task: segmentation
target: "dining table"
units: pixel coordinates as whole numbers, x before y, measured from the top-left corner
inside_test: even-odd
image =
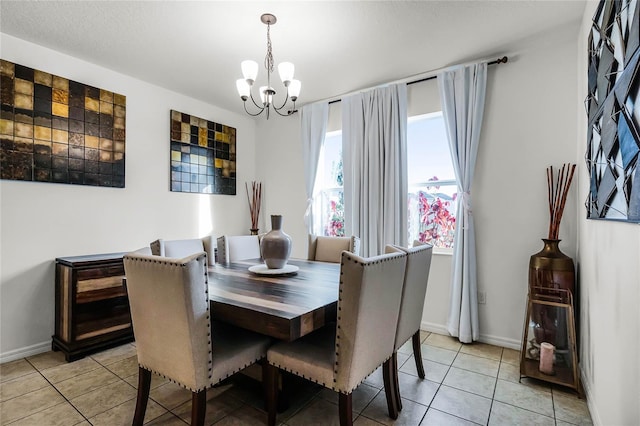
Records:
[[[292,341],[310,333],[336,320],[340,273],[340,264],[296,259],[288,259],[289,269],[297,269],[294,273],[274,274],[268,270],[258,273],[248,270],[264,264],[261,258],[223,263],[217,263],[208,268],[208,292],[213,320],[221,321],[285,341]]]

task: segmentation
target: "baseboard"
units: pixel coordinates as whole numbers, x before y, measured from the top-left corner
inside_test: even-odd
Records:
[[[599,415],[597,408],[594,403],[593,394],[588,380],[585,380],[586,372],[580,367],[580,378],[582,387],[584,391],[587,404],[592,421],[595,426],[599,426],[603,424]]]
[[[0,363],[3,363],[19,359],[49,351],[51,350],[51,341],[47,341],[41,343],[21,348],[6,352],[0,353]]]
[[[521,341],[519,340],[509,339],[501,337],[481,334],[478,340],[480,342],[502,347],[508,348],[516,350],[521,350]],[[427,322],[421,322],[421,329],[426,331],[433,332],[439,334],[445,335],[449,335],[448,329],[445,325]]]

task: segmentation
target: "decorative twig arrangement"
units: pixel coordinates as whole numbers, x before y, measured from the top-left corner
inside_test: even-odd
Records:
[[[561,169],[556,177],[554,177],[553,165],[547,168],[548,195],[550,219],[548,239],[558,239],[559,228],[565,205],[568,191],[572,181],[576,165],[567,163],[562,165]]]
[[[250,212],[251,220],[251,230],[257,230],[258,228],[259,217],[261,202],[261,195],[262,191],[260,182],[252,181],[252,185],[251,196],[249,195],[249,191],[247,183],[245,181],[245,185]]]

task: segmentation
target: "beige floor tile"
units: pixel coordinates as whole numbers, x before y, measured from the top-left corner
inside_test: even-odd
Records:
[[[470,371],[451,367],[446,376],[442,384],[472,393],[489,398],[493,398],[496,381],[495,377],[488,376]]]
[[[536,412],[550,417],[554,416],[552,397],[550,392],[541,390],[525,385],[498,379],[494,398],[495,400],[519,407],[527,410]]]
[[[154,389],[166,383],[169,383],[169,380],[158,375],[152,372],[152,377],[151,382],[150,389]],[[137,370],[136,373],[123,379],[126,380],[125,381],[137,389],[139,377]]]
[[[40,371],[43,376],[53,384],[90,371],[102,367],[97,362],[90,358],[85,358],[69,363],[67,363],[41,370]]]
[[[499,379],[505,380],[516,383],[519,383],[526,386],[534,388],[538,390],[548,392],[550,391],[550,387],[549,383],[542,381],[526,377],[520,378],[520,372],[519,365],[515,365],[501,362],[499,371],[498,376]]]
[[[423,359],[423,366],[425,374],[426,379],[437,383],[441,383],[445,376],[449,368],[449,366],[442,364]],[[409,359],[400,367],[399,371],[416,376],[418,376],[417,370],[413,359]]]
[[[307,405],[301,409],[295,414],[285,421],[288,426],[309,426],[314,425],[339,426],[339,419],[338,406],[321,398],[315,398]],[[353,418],[357,417],[354,413]]]
[[[431,405],[432,408],[476,423],[485,424],[489,417],[491,403],[491,399],[442,385],[438,391]]]
[[[120,380],[69,400],[87,419],[93,417],[136,397],[136,390],[127,383]]]
[[[176,384],[168,381],[167,383],[161,385],[150,391],[150,397],[168,410],[172,410],[186,402],[191,400],[192,395],[191,391],[187,390]]]
[[[527,426],[531,425],[542,426],[555,426],[555,420],[551,417],[546,416],[497,401],[494,401],[492,407],[488,425],[491,426]]]
[[[230,413],[241,407],[243,403],[239,400],[224,394],[222,394],[207,400],[205,416],[205,424],[212,424],[218,421]],[[171,412],[187,422],[190,422],[191,416],[191,398],[189,401],[175,408]]]
[[[129,343],[106,350],[92,355],[91,356],[94,360],[101,364],[105,366],[124,359],[129,358],[133,356],[137,356],[137,354],[135,346]]]
[[[421,343],[425,341],[429,336],[432,333],[424,330],[420,330],[420,341]]]
[[[363,415],[358,416],[354,421],[354,425],[361,426],[378,426],[382,424],[374,420],[368,418]]]
[[[588,426],[593,424],[588,408],[587,404],[585,399],[580,399],[575,395],[569,395],[558,392],[554,388],[553,393],[553,399],[556,419],[568,422],[570,423]]]
[[[455,351],[459,351],[462,346],[458,339],[450,336],[446,336],[433,333],[431,333],[423,343]]]
[[[89,419],[93,426],[127,426],[131,425],[135,411],[136,403],[136,399],[131,399],[106,411],[99,414]],[[158,404],[151,400],[149,400],[146,408],[144,420],[145,423],[149,422],[169,412],[163,408]]]
[[[477,425],[477,424],[461,418],[440,411],[430,407],[421,424],[419,425],[424,426],[473,426]]]
[[[370,375],[362,382],[368,385],[375,387],[379,389],[382,389],[384,385],[383,377],[382,373],[382,369],[383,368],[379,367]],[[399,360],[397,364],[402,365]]]
[[[26,358],[36,369],[40,371],[61,365],[67,364],[63,353],[59,351],[49,351],[43,353],[32,356]]]
[[[483,343],[475,342],[471,344],[463,344],[459,352],[486,358],[492,359],[498,361],[500,361],[502,357],[503,348],[501,347],[490,345]]]
[[[398,374],[398,380],[401,398],[427,406],[430,404],[438,389],[439,384],[426,379],[420,379],[419,377],[400,372]]]
[[[412,342],[411,339],[406,342],[398,349],[398,353],[408,354],[412,354],[413,350]]]
[[[0,403],[0,424],[5,424],[34,414],[64,402],[64,398],[52,387],[49,386]]]
[[[407,400],[403,400],[403,409],[399,413],[398,417],[394,422],[388,415],[388,409],[384,392],[380,392],[363,412],[362,415],[383,424],[388,425],[394,424],[401,425],[418,425],[424,416],[427,410],[427,406]]]
[[[58,404],[44,410],[21,419],[14,423],[12,423],[12,426],[60,426],[75,425],[84,421],[83,416],[69,403],[65,401],[65,402]]]
[[[80,374],[71,378],[62,381],[55,384],[56,389],[61,393],[69,400],[120,380],[118,377],[103,367],[99,367],[86,373]]]
[[[133,375],[137,376],[139,368],[137,356],[131,357],[116,361],[112,363],[108,364],[106,368],[121,378],[129,377]]]
[[[177,416],[170,412],[168,412],[163,415],[157,418],[146,424],[146,426],[184,426],[189,424]]]
[[[467,354],[459,353],[451,366],[459,368],[494,377],[496,378],[499,370],[500,362],[498,361]]]
[[[255,409],[255,408],[244,405],[227,415],[219,421],[214,424],[217,426],[245,426],[262,425],[266,424],[267,416],[266,412]]]
[[[518,365],[520,364],[520,352],[512,349],[506,348],[505,349],[504,347],[501,361],[504,362],[511,364]]]
[[[426,344],[422,344],[421,347],[421,355],[423,359],[428,359],[428,360],[448,365],[451,365],[458,353],[458,352]]]
[[[36,390],[50,386],[50,384],[44,379],[40,373],[36,372],[25,375],[0,383],[0,402],[23,395]]]
[[[364,383],[362,383],[354,390],[352,398],[352,406],[354,413],[360,414],[364,409],[380,391],[378,388],[370,386]],[[330,389],[324,388],[317,396],[336,405],[339,403],[339,398],[338,393]]]
[[[17,360],[1,364],[0,365],[0,382],[3,382],[15,379],[19,377],[34,373],[36,371],[32,365],[24,359]]]

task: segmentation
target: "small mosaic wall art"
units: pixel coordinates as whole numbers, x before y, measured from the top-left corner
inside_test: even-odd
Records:
[[[236,129],[228,126],[191,115],[171,110],[170,115],[171,152],[170,161],[171,176],[170,189],[175,192],[236,195]]]
[[[590,175],[590,190],[585,204],[588,218],[640,222],[640,1],[628,0],[601,0],[597,8],[589,36],[588,55],[588,96],[585,102],[588,116],[586,162]]]
[[[0,60],[0,178],[9,180],[34,181],[125,188],[125,135],[126,97],[122,95],[4,60]]]

